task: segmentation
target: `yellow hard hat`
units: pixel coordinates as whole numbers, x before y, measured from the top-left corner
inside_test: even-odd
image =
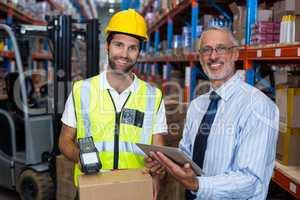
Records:
[[[108,36],[109,32],[118,32],[130,34],[135,35],[141,37],[146,41],[148,40],[147,30],[147,26],[144,18],[137,12],[133,9],[127,9],[129,10],[120,11],[113,15],[107,26],[104,31]]]

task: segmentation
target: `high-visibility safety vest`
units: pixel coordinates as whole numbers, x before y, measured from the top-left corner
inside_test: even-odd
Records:
[[[162,95],[160,90],[137,78],[138,86],[135,92],[130,93],[120,112],[117,112],[112,98],[108,89],[102,88],[100,84],[100,74],[88,79],[75,82],[73,86],[73,95],[77,124],[76,131],[77,139],[92,136],[96,147],[99,153],[99,157],[102,164],[102,169],[108,170],[113,169],[121,169],[142,168],[144,165],[144,153],[135,145],[138,143],[151,144],[154,125],[156,122],[156,114],[161,103]],[[74,178],[76,187],[78,176],[81,172],[76,163],[74,171]]]

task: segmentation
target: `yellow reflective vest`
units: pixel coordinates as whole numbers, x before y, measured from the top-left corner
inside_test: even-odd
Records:
[[[160,90],[143,81],[138,78],[138,87],[134,92],[130,93],[120,112],[117,112],[112,98],[108,90],[100,86],[100,74],[91,78],[74,83],[72,91],[73,95],[75,111],[77,123],[77,139],[85,137],[92,136],[96,147],[99,153],[99,157],[102,164],[102,169],[108,170],[113,169],[119,169],[142,168],[144,165],[144,153],[137,147],[135,143],[151,144],[154,125],[156,122],[156,113],[158,110],[162,99],[162,95]],[[74,171],[74,178],[76,187],[78,176],[81,173],[76,163]]]

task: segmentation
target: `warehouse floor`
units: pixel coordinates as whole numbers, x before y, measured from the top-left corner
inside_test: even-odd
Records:
[[[296,200],[296,198],[295,198],[288,193],[283,190],[275,184],[273,183],[271,183],[271,186],[269,190],[269,198],[268,196],[267,200]],[[20,200],[16,192],[11,191],[0,187],[0,200]]]
[[[19,198],[17,194],[16,193],[16,192],[6,189],[0,187],[0,200],[19,200]]]

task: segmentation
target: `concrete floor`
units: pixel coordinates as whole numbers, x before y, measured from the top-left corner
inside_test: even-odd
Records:
[[[20,200],[20,199],[17,193],[13,191],[3,188],[0,187],[0,200]]]

